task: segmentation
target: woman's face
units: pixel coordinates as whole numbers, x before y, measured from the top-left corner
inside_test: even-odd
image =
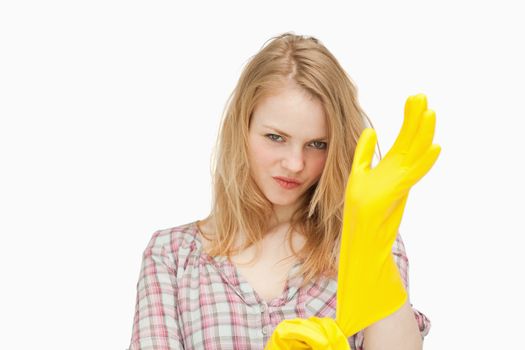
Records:
[[[317,99],[312,99],[296,85],[290,85],[275,92],[275,95],[268,96],[257,104],[253,113],[249,131],[248,152],[252,177],[266,197],[273,205],[281,219],[289,219],[289,215],[296,209],[297,201],[304,192],[320,178],[326,161],[328,144],[325,118],[321,102]],[[292,179],[299,184],[295,185],[277,180],[276,176]]]

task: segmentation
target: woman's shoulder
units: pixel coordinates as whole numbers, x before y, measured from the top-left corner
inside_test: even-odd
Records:
[[[171,227],[156,230],[151,237],[143,254],[157,254],[165,256],[175,262],[187,259],[191,252],[200,249],[201,245],[198,241],[197,234],[198,229],[196,220],[191,222]]]

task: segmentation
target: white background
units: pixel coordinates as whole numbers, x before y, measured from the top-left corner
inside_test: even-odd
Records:
[[[410,292],[412,304],[430,318],[433,326],[425,340],[425,349],[480,349],[521,347],[523,320],[523,201],[524,195],[522,157],[524,78],[524,12],[515,1],[440,1],[350,2],[264,1],[251,4],[195,1],[191,5],[164,1],[3,1],[0,5],[0,265],[0,349],[123,349],[129,345],[141,255],[154,231],[205,218],[210,208],[210,158],[222,111],[246,61],[271,37],[287,31],[318,37],[337,58],[359,88],[359,100],[376,127],[383,156],[391,146],[402,123],[404,102],[408,95],[424,92],[437,117],[435,143],[442,145],[442,154],[431,171],[412,189],[400,229],[410,258]]]

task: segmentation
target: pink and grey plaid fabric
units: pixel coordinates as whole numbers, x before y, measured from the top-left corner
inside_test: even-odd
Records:
[[[263,349],[276,326],[284,319],[303,318],[314,316],[335,318],[337,281],[333,279],[326,279],[321,282],[313,282],[302,288],[297,288],[303,277],[290,278],[292,274],[300,267],[299,263],[292,267],[283,294],[269,303],[260,298],[228,259],[224,257],[211,257],[202,251],[202,244],[197,234],[198,228],[196,222],[156,231],[143,253],[140,275],[137,284],[137,293],[131,341],[129,350],[222,349]],[[402,240],[399,234],[393,246],[393,254],[408,291],[408,261]],[[431,323],[423,313],[413,308],[422,338],[428,334]],[[351,349],[362,350],[364,330],[348,338]]]

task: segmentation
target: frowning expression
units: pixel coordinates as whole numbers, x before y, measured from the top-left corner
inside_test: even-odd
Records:
[[[317,98],[312,98],[297,85],[288,85],[261,100],[256,106],[251,119],[248,140],[248,150],[251,173],[254,180],[269,201],[273,203],[274,207],[293,207],[301,195],[320,179],[327,156],[328,142],[325,115],[321,102]]]

